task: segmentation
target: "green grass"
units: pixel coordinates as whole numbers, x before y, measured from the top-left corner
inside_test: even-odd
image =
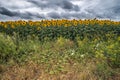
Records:
[[[55,40],[50,40],[46,38],[44,41],[40,41],[38,37],[34,36],[27,36],[27,39],[21,39],[18,34],[14,33],[13,37],[2,33],[0,33],[0,79],[3,80],[8,80],[6,79],[13,80],[22,80],[20,79],[27,80],[35,80],[39,79],[46,80],[93,80],[119,80],[120,78],[120,37],[116,37],[106,36],[107,40],[105,40],[98,38],[91,40],[87,37],[86,37],[82,40],[77,37],[76,36],[75,41],[69,40],[71,39],[66,39],[62,37],[60,37]]]

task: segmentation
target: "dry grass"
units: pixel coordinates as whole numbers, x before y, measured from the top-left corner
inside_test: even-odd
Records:
[[[94,72],[96,68],[96,67],[95,63],[91,62],[87,62],[87,64],[85,65],[77,63],[73,64],[69,63],[65,65],[64,66],[64,71],[62,71],[56,74],[49,74],[49,72],[45,72],[46,68],[44,65],[37,64],[31,61],[29,62],[24,65],[16,65],[18,64],[11,66],[9,66],[5,69],[3,71],[1,75],[1,77],[2,75],[1,80],[100,80],[98,76],[94,74]],[[111,78],[108,78],[108,80],[115,80],[120,80],[120,76],[116,76],[116,77],[113,78],[115,79]]]

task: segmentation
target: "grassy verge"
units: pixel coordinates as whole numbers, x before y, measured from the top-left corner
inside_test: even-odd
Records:
[[[109,37],[105,40],[101,39],[96,39],[90,40],[86,37],[82,40],[76,37],[75,41],[69,40],[71,39],[66,39],[62,37],[59,37],[58,39],[51,41],[47,39],[43,42],[39,41],[39,37],[29,36],[24,40],[19,38],[19,35],[15,34],[12,36],[7,35],[2,33],[0,33],[0,79],[3,80],[119,80],[120,78],[120,46],[119,48],[120,42],[120,37],[113,38]]]

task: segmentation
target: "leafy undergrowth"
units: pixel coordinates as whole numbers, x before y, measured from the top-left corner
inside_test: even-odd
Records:
[[[107,40],[103,40],[99,39],[89,40],[87,37],[82,40],[76,37],[76,40],[74,41],[60,37],[56,40],[51,41],[47,40],[43,42],[39,41],[40,40],[36,37],[30,36],[26,39],[25,40],[21,40],[17,34],[14,34],[14,36],[9,36],[5,34],[0,34],[0,80],[120,80],[120,46],[119,48],[120,42],[120,37],[113,38],[109,37],[108,38]]]

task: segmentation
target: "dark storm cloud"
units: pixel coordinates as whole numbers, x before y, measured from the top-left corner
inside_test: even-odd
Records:
[[[61,18],[61,15],[59,13],[55,12],[51,12],[47,14],[50,18],[57,19]]]
[[[74,6],[71,2],[67,1],[63,1],[63,3],[62,8],[67,9],[73,9]]]
[[[26,0],[29,2],[33,4],[35,4],[33,5],[39,7],[43,9],[51,6],[48,5],[48,3],[42,3],[42,1],[40,0],[41,1],[33,0]]]
[[[20,17],[22,19],[33,19],[34,17],[39,18],[45,19],[43,18],[45,18],[43,14],[39,14],[35,13],[37,14],[33,13],[27,12],[22,13],[18,11],[19,12],[15,11],[12,11],[6,8],[2,7],[0,7],[0,14],[5,15],[11,17]]]
[[[73,5],[71,2],[67,1],[63,1],[61,5],[61,7],[64,9],[72,10],[75,11],[73,10],[78,11],[80,10],[78,5]]]
[[[0,14],[7,15],[7,16],[11,16],[11,17],[16,15],[17,13],[16,12],[12,12],[9,10],[3,7],[0,7]]]
[[[113,7],[113,9],[114,13],[119,14],[120,14],[120,6],[115,6],[117,7]]]
[[[73,11],[71,10],[75,11],[79,11],[80,10],[78,5],[76,5],[72,4],[69,0],[61,0],[57,1],[53,0],[38,0],[40,1],[36,0],[26,0],[31,3],[32,3],[36,6],[40,7],[41,9],[50,8],[50,9],[53,8],[51,9],[55,8],[53,9],[61,8],[66,10],[70,10]]]
[[[35,16],[31,13],[27,12],[23,13],[19,13],[15,16],[19,16],[20,18],[27,19],[34,19],[31,17]]]
[[[23,19],[35,19],[33,18],[45,19],[45,16],[42,14],[33,13],[27,12],[23,12],[25,13],[19,13],[15,16],[18,16]]]

